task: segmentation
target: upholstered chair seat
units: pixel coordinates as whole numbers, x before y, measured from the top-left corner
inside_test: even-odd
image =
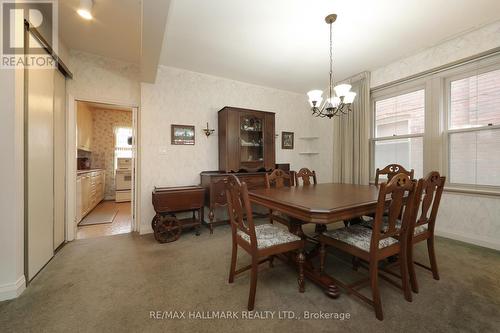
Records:
[[[289,243],[295,241],[300,241],[301,238],[277,226],[270,224],[264,224],[262,225],[255,226],[255,230],[257,241],[257,245],[258,249],[262,249],[278,245],[283,244]],[[250,236],[242,231],[238,229],[237,234],[246,241],[250,244]]]
[[[372,230],[368,228],[364,227],[360,225],[351,226],[324,232],[323,235],[328,237],[351,245],[368,252],[370,249],[370,244],[372,236]],[[386,238],[379,241],[379,249],[381,249],[398,243],[398,240],[390,237],[391,238]]]

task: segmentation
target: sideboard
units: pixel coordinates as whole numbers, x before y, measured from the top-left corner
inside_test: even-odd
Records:
[[[265,176],[266,172],[250,172],[228,173],[221,171],[203,171],[200,175],[201,180],[200,183],[205,190],[205,206],[209,208],[208,217],[209,221],[208,226],[212,235],[213,231],[213,227],[220,224],[226,224],[228,220],[217,220],[215,213],[215,209],[218,207],[226,207],[227,201],[226,202],[225,183],[229,175],[236,175],[241,181],[246,183],[249,190],[259,188],[265,187]],[[282,170],[289,171],[289,164],[280,164],[275,166],[281,168]]]

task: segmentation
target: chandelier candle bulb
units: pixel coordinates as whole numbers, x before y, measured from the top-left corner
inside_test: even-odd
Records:
[[[355,92],[349,91],[344,98],[344,103],[346,103],[350,104],[354,101],[356,94]]]
[[[351,87],[351,85],[347,84],[341,84],[339,85],[338,85],[334,88],[335,92],[338,97],[343,97],[347,95],[350,91]]]
[[[313,106],[321,104],[323,98],[322,97],[323,92],[320,90],[313,90],[308,92],[309,100],[309,101],[312,107]]]

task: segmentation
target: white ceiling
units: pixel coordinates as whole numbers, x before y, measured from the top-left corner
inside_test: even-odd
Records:
[[[305,92],[313,88],[322,88],[328,84],[328,65],[329,29],[323,18],[330,13],[336,13],[340,16],[334,26],[334,73],[337,79],[343,79],[362,71],[374,69],[439,43],[452,37],[500,19],[500,0],[315,0],[172,0],[160,60],[161,64],[297,92]]]
[[[70,49],[80,50],[95,54],[128,62],[139,63],[141,48],[141,0],[94,0],[94,4],[93,11],[94,19],[90,21],[83,20],[76,12],[80,2],[79,0],[59,0],[59,28],[60,36],[65,45]]]

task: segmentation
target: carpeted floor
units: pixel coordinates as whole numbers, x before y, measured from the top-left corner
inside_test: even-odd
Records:
[[[187,232],[176,243],[158,244],[151,235],[141,236],[129,234],[73,241],[63,248],[18,299],[0,303],[0,332],[21,332],[26,331],[49,332],[77,331],[84,332],[147,332],[152,331],[175,332],[343,332],[500,332],[500,253],[441,238],[437,241],[438,262],[440,266],[441,281],[434,281],[428,271],[417,270],[421,290],[412,303],[405,302],[401,292],[384,281],[380,281],[385,320],[381,322],[375,319],[372,309],[357,299],[344,294],[337,300],[327,298],[319,288],[306,281],[306,293],[298,294],[295,271],[278,260],[272,270],[265,263],[261,268],[257,288],[256,311],[276,311],[273,319],[150,319],[150,311],[186,311],[186,317],[190,311],[235,311],[240,318],[246,308],[249,286],[248,274],[241,275],[231,286],[226,282],[230,257],[230,228],[222,225],[211,236],[205,228],[201,236],[195,237],[193,232]],[[304,311],[349,313],[350,320],[318,319],[314,320],[279,319],[277,311],[291,311],[294,315],[303,317]],[[329,256],[328,271],[345,280],[356,275],[342,260],[349,260],[335,253]],[[419,245],[416,256],[420,260],[425,260],[425,248]],[[240,265],[249,263],[249,257],[241,255],[238,261]]]

